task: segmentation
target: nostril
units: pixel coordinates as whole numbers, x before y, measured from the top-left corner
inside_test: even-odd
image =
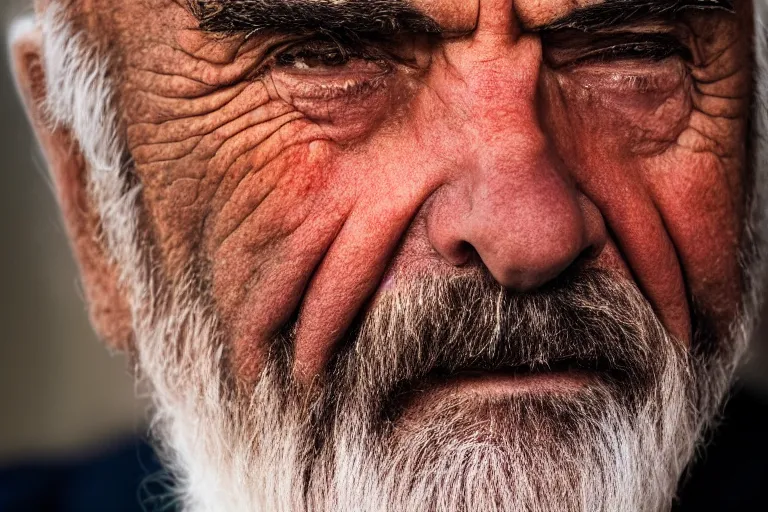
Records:
[[[578,273],[586,267],[599,256],[601,248],[595,245],[589,245],[581,251],[566,269],[563,273]]]
[[[457,244],[456,251],[456,262],[452,263],[456,266],[466,266],[480,262],[480,257],[472,244],[467,241],[462,240]]]
[[[510,244],[506,246],[497,243],[503,250],[495,250],[493,245],[485,244],[486,251],[479,251],[483,264],[500,284],[506,288],[524,292],[547,286],[553,282],[558,282],[562,279],[567,280],[573,275],[577,274],[586,267],[600,254],[600,245],[571,243],[561,242],[554,239],[551,243],[543,243],[536,245]]]
[[[562,271],[541,286],[543,288],[558,288],[576,278],[586,269],[590,266],[591,262],[595,260],[599,255],[601,251],[601,247],[596,245],[589,245],[581,251],[573,261]]]
[[[481,260],[474,246],[469,242],[464,240],[458,239],[449,244],[443,246],[443,250],[438,250],[439,253],[444,260],[452,266],[457,267],[465,267]]]

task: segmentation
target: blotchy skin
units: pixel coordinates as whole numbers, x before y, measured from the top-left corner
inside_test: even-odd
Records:
[[[693,65],[675,57],[659,61],[629,60],[557,66],[567,52],[529,30],[575,8],[562,0],[415,1],[452,30],[440,38],[412,38],[397,46],[400,62],[388,68],[359,58],[340,68],[302,69],[276,65],[265,51],[291,36],[226,37],[204,33],[182,0],[94,1],[82,7],[87,25],[106,27],[118,56],[119,96],[128,143],[144,193],[148,222],[168,276],[181,275],[194,260],[204,272],[220,316],[232,339],[238,375],[245,381],[256,378],[271,340],[296,314],[295,376],[306,380],[322,372],[340,337],[377,291],[421,272],[453,273],[481,261],[504,286],[524,292],[542,286],[576,263],[618,270],[637,283],[671,333],[685,343],[691,343],[691,296],[723,331],[739,307],[741,280],[738,256],[745,212],[745,145],[751,81],[751,7],[738,1],[736,13],[688,13],[682,26],[694,52]]]

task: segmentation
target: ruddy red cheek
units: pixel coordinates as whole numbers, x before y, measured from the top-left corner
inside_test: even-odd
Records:
[[[560,154],[569,155],[569,165],[580,188],[599,206],[621,255],[633,277],[671,333],[681,339],[690,339],[691,324],[690,300],[696,300],[699,309],[722,310],[723,295],[734,305],[738,302],[733,285],[738,279],[735,232],[740,216],[728,206],[738,188],[732,185],[744,161],[719,158],[706,143],[712,136],[722,141],[734,138],[704,129],[698,119],[703,115],[696,103],[701,92],[688,68],[677,58],[661,62],[649,62],[627,65],[591,65],[551,77],[544,109],[554,141],[561,147]],[[718,251],[729,256],[703,261],[702,251]],[[701,287],[702,279],[709,283]]]

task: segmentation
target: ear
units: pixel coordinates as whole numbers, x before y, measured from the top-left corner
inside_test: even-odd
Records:
[[[12,26],[10,43],[12,64],[18,89],[42,150],[47,161],[64,222],[79,268],[92,323],[98,334],[113,348],[120,350],[129,350],[132,338],[132,320],[126,292],[120,284],[117,270],[101,241],[99,216],[88,192],[87,165],[77,144],[70,131],[64,127],[53,127],[46,114],[46,84],[42,50],[42,35],[30,19],[18,21]]]

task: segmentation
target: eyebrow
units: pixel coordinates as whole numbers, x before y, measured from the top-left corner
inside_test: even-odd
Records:
[[[359,35],[389,37],[402,33],[425,33],[436,34],[442,31],[435,20],[408,4],[406,0],[198,0],[188,0],[192,12],[198,20],[202,30],[213,33],[254,35],[263,32],[294,33],[307,33],[316,32],[352,36]]]
[[[440,26],[434,19],[410,5],[406,0],[188,0],[191,11],[198,20],[200,29],[211,33],[252,35],[264,32],[293,34],[320,33],[351,37],[361,36],[386,38],[403,33],[416,33],[439,34],[443,32]],[[585,32],[593,32],[648,21],[674,21],[681,12],[693,10],[720,10],[734,12],[732,0],[606,0],[596,4],[577,9],[548,24],[526,29],[542,32],[552,32],[564,29],[575,29]]]
[[[729,12],[734,12],[732,0],[606,0],[606,1],[575,10],[558,19],[551,23],[534,28],[539,31],[553,31],[565,29],[575,29],[585,32],[591,32],[648,21],[674,21],[681,12],[695,10],[721,10]]]

